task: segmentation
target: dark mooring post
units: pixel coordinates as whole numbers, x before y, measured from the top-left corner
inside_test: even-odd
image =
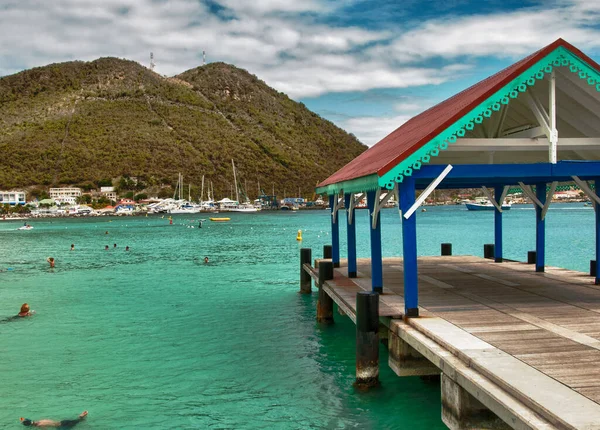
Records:
[[[597,270],[596,260],[590,260],[590,266],[589,275],[596,278]]]
[[[450,243],[442,243],[441,246],[441,255],[444,256],[451,256],[452,254],[452,244]]]
[[[300,292],[303,294],[311,294],[311,286],[312,282],[311,277],[304,269],[304,264],[311,264],[312,258],[312,252],[311,248],[301,248],[300,253]]]
[[[332,261],[321,261],[319,264],[319,283],[318,281],[319,295],[317,305],[317,322],[322,323],[333,323],[333,301],[329,295],[325,291],[323,287],[325,281],[333,279],[334,276],[333,265]]]
[[[379,326],[379,294],[375,292],[362,291],[357,293],[356,300],[356,378],[355,387],[362,389],[367,389],[379,384],[379,336],[378,332]]]
[[[536,251],[528,251],[527,256],[527,263],[530,264],[535,264],[537,256],[536,255]]]
[[[490,258],[488,259],[494,258],[495,249],[495,245],[493,244],[484,244],[484,258]]]
[[[324,245],[323,248],[323,258],[326,259],[331,259],[333,254],[333,250],[332,245]]]

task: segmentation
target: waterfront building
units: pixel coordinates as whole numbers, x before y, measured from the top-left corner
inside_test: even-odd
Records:
[[[77,198],[81,196],[82,192],[80,188],[76,188],[50,188],[49,192],[50,198],[54,199],[57,203],[64,204],[77,204]]]
[[[110,187],[101,187],[100,190],[101,195],[105,196],[108,200],[115,201],[117,200],[117,194],[113,186]]]
[[[0,191],[0,205],[9,204],[12,206],[19,205],[25,205],[26,201],[26,193],[23,191]]]

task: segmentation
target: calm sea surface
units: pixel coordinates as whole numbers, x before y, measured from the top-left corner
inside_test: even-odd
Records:
[[[439,386],[416,378],[398,378],[388,369],[386,351],[381,348],[381,388],[365,394],[354,392],[354,326],[349,319],[337,316],[334,327],[318,327],[315,322],[316,293],[309,297],[298,295],[299,247],[312,247],[314,257],[321,256],[322,245],[330,243],[328,211],[287,213],[231,214],[230,223],[206,223],[198,230],[197,217],[175,216],[173,225],[159,217],[32,220],[33,231],[16,231],[22,222],[0,222],[0,319],[16,314],[24,301],[38,312],[34,317],[0,325],[0,428],[20,428],[18,417],[67,419],[89,409],[89,417],[78,429],[282,428],[441,429]],[[482,255],[483,243],[493,243],[493,213],[468,212],[463,207],[432,207],[418,214],[419,255],[439,255],[440,242],[452,242],[454,254]],[[586,271],[594,249],[594,211],[579,204],[551,206],[547,219],[547,264]],[[535,248],[534,210],[530,206],[516,207],[505,213],[505,258],[525,260],[527,251]],[[401,256],[401,229],[397,210],[389,209],[382,211],[383,249],[385,256]],[[358,256],[369,257],[367,211],[357,211]],[[345,228],[341,225],[342,258],[345,254]],[[56,269],[49,269],[46,257],[56,257]],[[295,240],[297,230],[303,230],[304,241],[300,244]],[[203,256],[209,256],[210,264],[203,264]]]

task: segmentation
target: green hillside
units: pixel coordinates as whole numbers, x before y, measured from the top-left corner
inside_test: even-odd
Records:
[[[51,65],[0,78],[0,177],[0,189],[38,185],[91,185],[107,178],[116,179],[124,175],[136,177],[151,187],[175,183],[180,171],[185,181],[199,187],[202,175],[213,184],[216,196],[229,195],[233,178],[230,159],[235,159],[241,183],[246,182],[251,196],[256,194],[258,180],[266,192],[274,186],[277,194],[296,195],[299,186],[304,195],[311,194],[316,182],[325,178],[367,148],[354,137],[268,86],[248,72],[223,63],[215,63],[187,71],[173,78],[163,77],[132,61],[109,58],[102,58],[92,62],[71,62]]]

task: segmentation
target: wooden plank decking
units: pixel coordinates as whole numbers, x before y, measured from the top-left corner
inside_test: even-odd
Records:
[[[480,375],[503,389],[510,396],[528,407],[552,428],[600,429],[600,287],[595,285],[592,278],[583,273],[548,267],[546,273],[535,273],[533,266],[515,262],[494,263],[490,260],[469,256],[419,258],[419,301],[421,318],[400,320],[403,309],[403,267],[401,258],[384,259],[384,294],[380,296],[380,316],[390,316],[389,325],[410,337],[409,330],[414,330],[450,353]],[[334,279],[326,282],[324,288],[339,306],[355,321],[355,292],[371,289],[370,262],[365,259],[358,262],[358,278],[350,279],[344,266],[335,270]],[[420,344],[427,352],[426,357],[432,360],[436,352]]]

